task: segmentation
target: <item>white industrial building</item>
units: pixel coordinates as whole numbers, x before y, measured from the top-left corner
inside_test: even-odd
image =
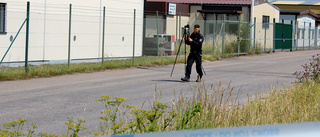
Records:
[[[71,25],[71,50],[70,55],[71,59],[93,59],[102,57],[102,43],[103,21],[103,7],[106,6],[105,41],[105,49],[104,51],[105,57],[129,57],[133,56],[133,39],[134,9],[136,9],[135,44],[135,56],[142,56],[143,24],[143,16],[144,0],[93,0],[89,1],[85,0],[31,0],[30,6],[29,61],[60,60],[64,60],[68,59],[69,22],[69,5],[72,4]],[[27,5],[27,0],[0,0],[0,55],[1,59],[10,45],[26,17]],[[9,62],[24,61],[25,57],[26,26],[24,25],[21,31],[4,60],[4,62]]]

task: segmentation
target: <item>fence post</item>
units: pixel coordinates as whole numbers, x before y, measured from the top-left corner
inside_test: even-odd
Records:
[[[158,18],[159,14],[158,16],[158,11],[156,11],[156,25],[157,29],[156,27],[157,33],[157,37],[156,35],[157,39],[157,55],[159,58],[159,35],[158,37],[159,33],[159,29]]]
[[[267,35],[266,37],[267,33],[267,24],[269,27],[270,24],[265,23],[261,24],[263,25],[265,30],[264,41],[264,52],[266,52],[266,41]]]
[[[256,43],[255,45],[256,41],[255,42],[256,38],[255,40],[256,35],[255,37],[256,31],[256,17],[254,17],[254,35],[253,33],[254,37],[254,51],[256,48]]]
[[[317,49],[317,47],[318,39],[317,41],[318,35],[318,27],[315,27],[315,49]]]
[[[225,29],[226,27],[225,26],[226,22],[225,24],[226,20],[225,19],[226,15],[224,13],[223,15],[223,27],[222,40],[222,54],[224,54],[224,50],[225,38]]]
[[[72,4],[70,4],[69,7],[69,31],[68,46],[68,68],[70,68],[70,54],[71,50],[70,52],[71,48],[71,20],[72,8]]]
[[[249,20],[247,24],[248,28],[247,31],[250,33],[247,33],[247,37],[246,48],[246,52],[248,53],[252,44],[252,33],[253,29],[251,28],[254,26],[250,25],[254,23],[250,20]]]
[[[311,23],[309,23],[309,32],[308,36],[309,40],[309,51],[311,48]]]
[[[104,52],[105,44],[104,46],[105,40],[105,5],[103,8],[103,25],[102,40],[102,66],[104,66]]]
[[[196,24],[198,24],[197,13],[195,14]]]
[[[299,27],[299,23],[297,21],[296,26],[296,35],[295,33],[296,37],[295,46],[296,46],[296,50],[298,50],[298,48],[297,48],[299,44],[299,38],[301,34],[300,31]],[[297,35],[299,32],[299,36]]]
[[[134,17],[133,30],[133,66],[135,63],[135,32],[136,18],[136,9],[134,9]]]
[[[304,23],[303,36],[303,49],[304,51],[305,41],[305,21]]]
[[[28,62],[28,58],[29,42],[29,25],[30,17],[29,19],[30,15],[30,3],[28,0],[27,5],[27,13],[26,17],[27,15],[26,28],[26,42],[25,57],[25,72],[27,73],[29,71]]]
[[[216,23],[216,14],[214,14],[213,17],[213,54],[214,56],[215,48],[215,43],[216,37],[215,33]]]
[[[291,46],[292,44],[291,49],[290,51],[293,51],[294,40],[295,28],[294,26],[293,28],[294,23],[293,25],[293,20],[291,20],[292,32],[292,37],[291,35],[292,39],[290,40],[292,40],[291,44],[292,42]]]
[[[181,41],[181,12],[179,12],[179,42],[182,42]],[[180,44],[181,43],[179,43],[179,44]],[[180,56],[180,53],[179,54]]]
[[[272,51],[275,52],[275,34],[273,34],[273,47]],[[275,32],[275,28],[276,24],[275,22],[275,18],[273,18],[273,29],[274,31],[272,32]]]
[[[241,22],[239,18],[238,27],[238,56],[239,58],[240,50],[240,44],[241,40],[240,42],[241,37],[240,39],[241,35]]]
[[[282,47],[281,51],[283,51],[284,47],[283,48],[284,44],[284,34],[283,30],[284,24],[284,19],[282,19],[282,25],[281,23],[282,27],[282,45],[281,49]]]
[[[178,28],[179,30],[178,23],[178,14],[176,14],[176,34],[175,39],[177,42],[178,38]],[[179,37],[180,37],[180,36],[179,35]]]

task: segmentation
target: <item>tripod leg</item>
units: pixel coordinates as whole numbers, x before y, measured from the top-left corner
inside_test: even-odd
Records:
[[[174,64],[172,69],[170,77],[172,77],[172,76],[175,66],[177,59],[178,56],[181,48],[181,45],[183,41],[183,39],[180,40],[182,41],[180,42],[178,50]],[[184,33],[183,37],[184,39],[185,34]]]
[[[201,66],[201,67],[205,75],[206,75],[206,73],[202,65]]]

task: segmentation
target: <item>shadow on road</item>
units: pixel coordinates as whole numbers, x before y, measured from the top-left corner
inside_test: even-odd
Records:
[[[177,80],[152,80],[152,81],[165,82],[174,82],[185,83],[185,81]]]

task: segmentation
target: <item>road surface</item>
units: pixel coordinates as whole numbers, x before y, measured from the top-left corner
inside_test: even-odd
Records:
[[[184,74],[184,64],[177,64],[174,71],[173,77],[170,76],[172,65],[168,65],[152,67],[142,67],[125,69],[107,70],[99,72],[89,73],[82,73],[46,78],[42,78],[26,80],[6,81],[0,82],[0,101],[1,105],[0,114],[0,124],[20,119],[28,119],[28,123],[24,127],[31,126],[30,123],[35,123],[40,128],[35,131],[60,135],[67,132],[67,126],[63,123],[67,122],[67,117],[86,120],[85,126],[89,128],[81,133],[88,136],[93,132],[99,131],[100,113],[104,108],[102,103],[95,101],[103,95],[108,95],[114,97],[123,97],[128,99],[127,104],[133,105],[139,107],[145,102],[145,106],[149,106],[149,102],[153,101],[155,92],[162,92],[161,101],[168,104],[174,96],[181,92],[188,97],[192,95],[192,87],[203,85],[203,83],[195,83],[196,78],[195,65],[193,68],[190,82],[183,82],[179,80]],[[203,66],[207,75],[202,78],[206,86],[217,86],[220,80],[225,88],[230,81],[235,90],[235,94],[240,93],[240,100],[247,100],[247,95],[264,94],[273,86],[280,88],[295,81],[295,76],[291,75],[294,71],[303,70],[301,65],[307,63],[312,56],[318,54],[320,50],[310,50],[306,51],[282,52],[252,56],[242,56],[238,58],[224,59],[218,61],[208,62],[203,62]]]

